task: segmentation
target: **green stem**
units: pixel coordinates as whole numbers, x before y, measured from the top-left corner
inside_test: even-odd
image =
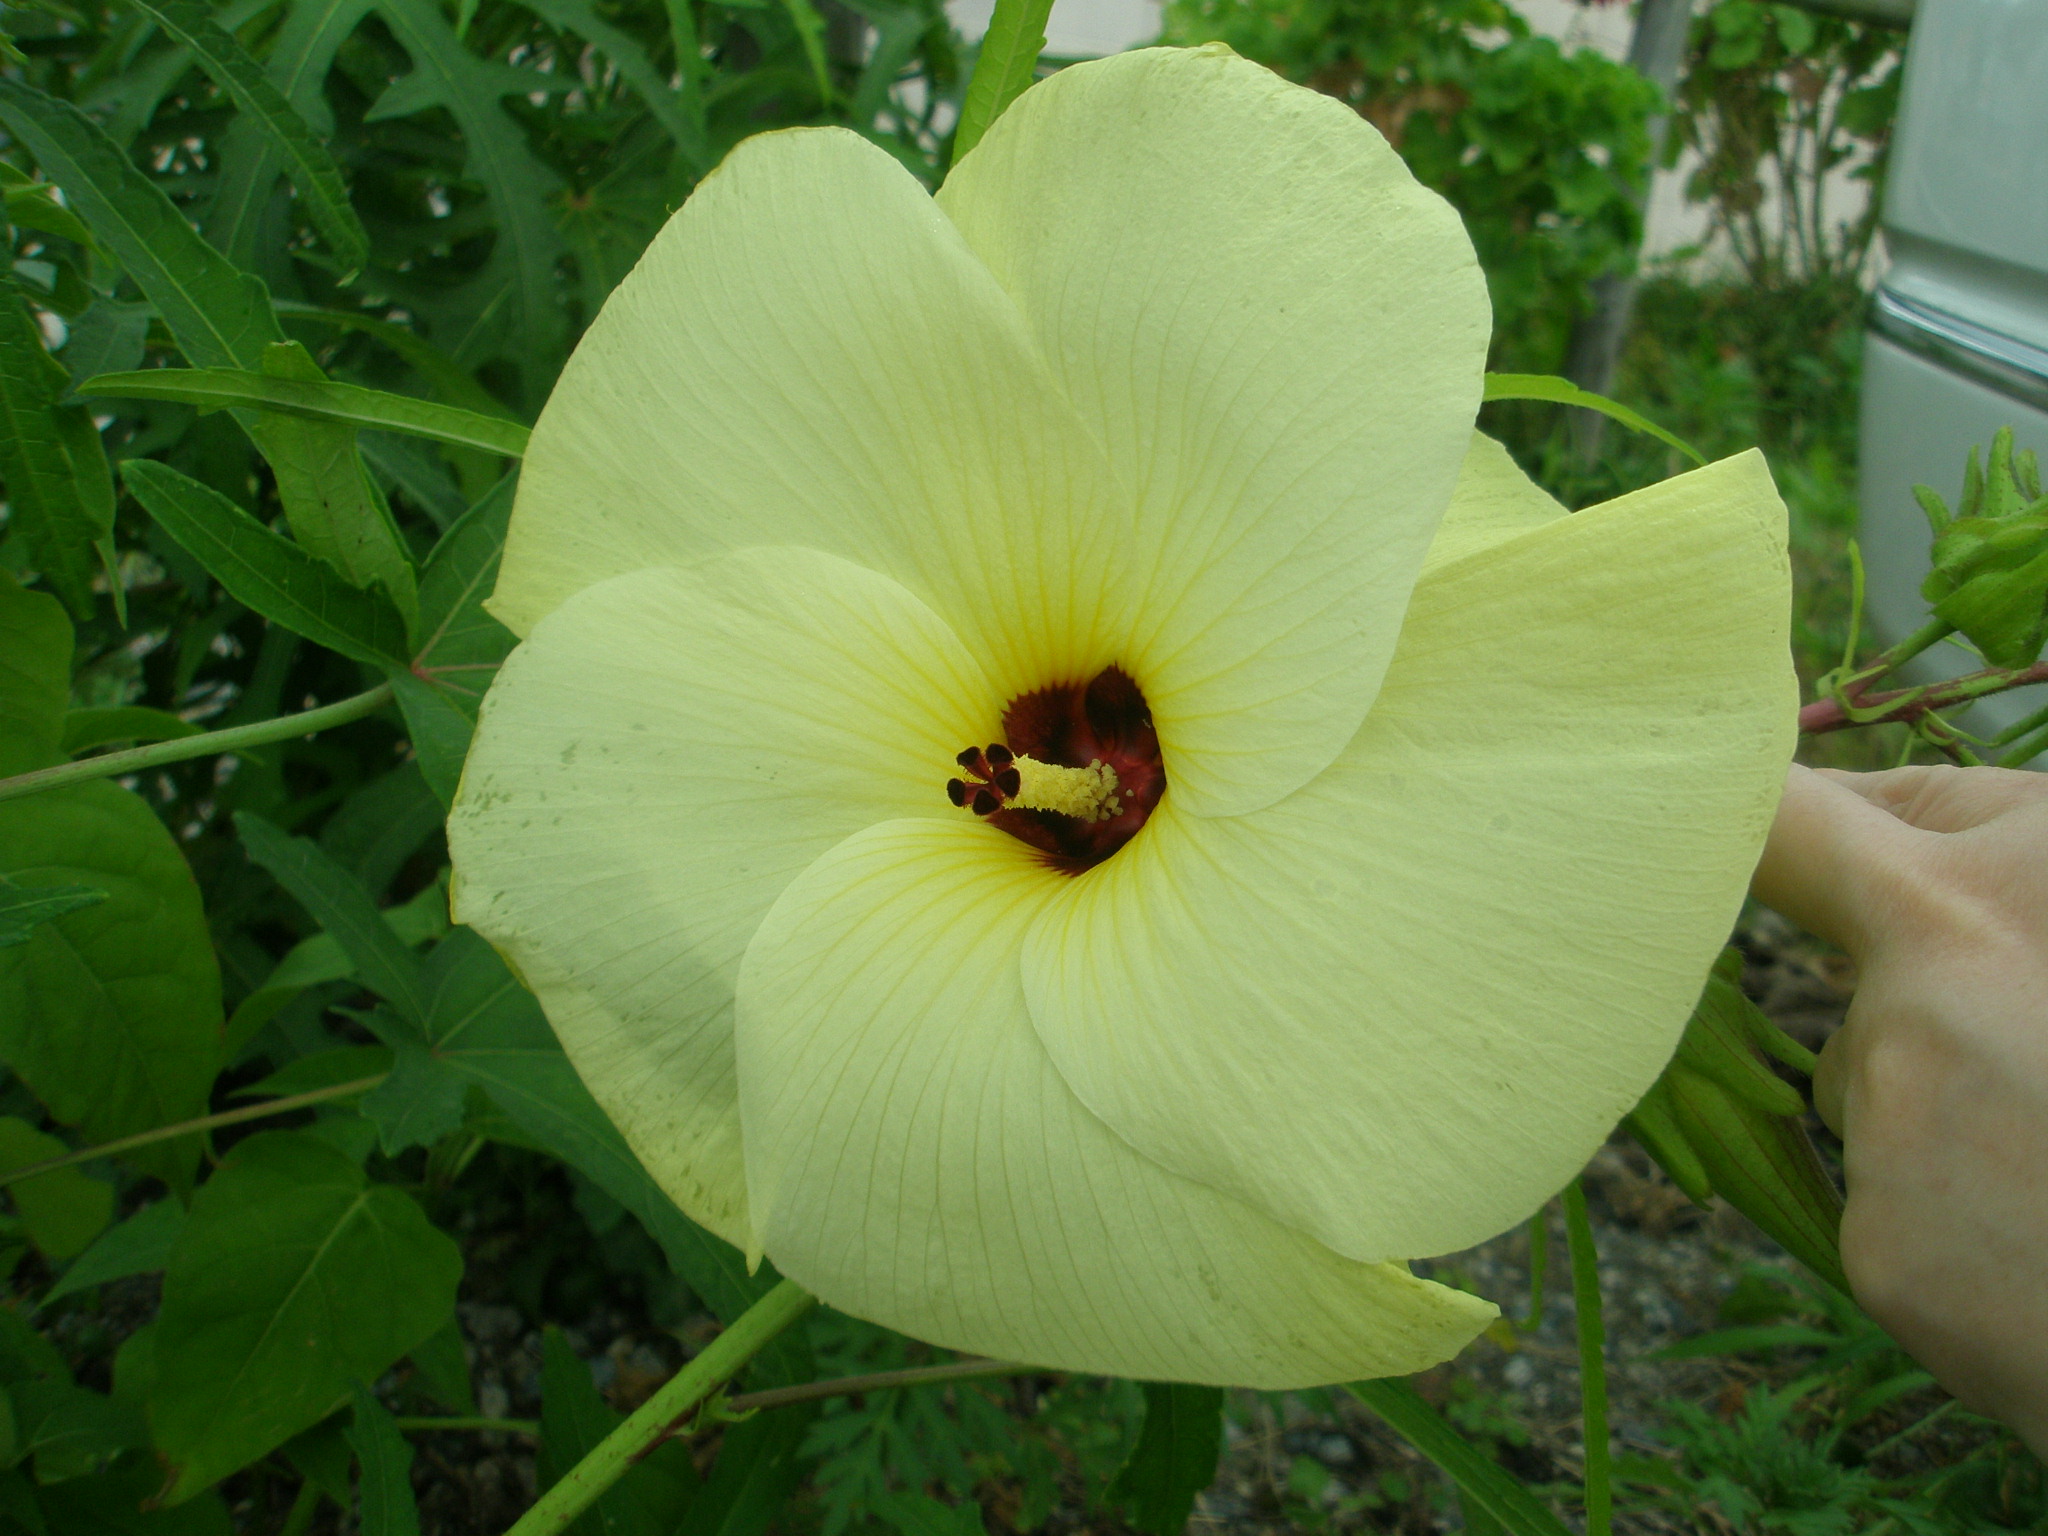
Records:
[[[568,1527],[637,1462],[678,1428],[691,1411],[814,1304],[814,1297],[786,1278],[743,1314],[548,1490],[509,1531],[507,1536],[554,1536]]]
[[[62,1168],[98,1159],[146,1145],[287,1112],[329,1100],[363,1093],[383,1082],[388,1074],[377,1075],[165,1126],[71,1152],[66,1155],[0,1172],[0,1188]]]
[[[734,1396],[725,1401],[725,1410],[735,1413],[891,1389],[998,1375],[1026,1373],[1036,1368],[1017,1362],[982,1359],[970,1359],[933,1367],[913,1368],[811,1382]]]
[[[1871,1465],[1889,1451],[1929,1427],[1960,1406],[1956,1400],[1950,1399],[1910,1425],[1887,1438],[1863,1453],[1862,1460],[1865,1466]]]
[[[1528,1317],[1522,1325],[1524,1330],[1535,1330],[1541,1326],[1544,1307],[1549,1248],[1548,1215],[1548,1201],[1530,1220],[1530,1309]]]
[[[1573,1281],[1573,1292],[1580,1359],[1584,1448],[1584,1499],[1586,1536],[1609,1536],[1612,1520],[1612,1481],[1602,1309],[1597,1254],[1582,1185],[1575,1179],[1562,1193]]]
[[[520,1435],[531,1438],[538,1437],[541,1431],[539,1421],[475,1416],[422,1416],[395,1418],[396,1427],[402,1432],[457,1431],[495,1432]]]
[[[229,753],[309,735],[361,719],[392,702],[393,687],[386,682],[351,698],[293,715],[101,755],[0,779],[0,801],[78,783],[139,772],[172,763]]]

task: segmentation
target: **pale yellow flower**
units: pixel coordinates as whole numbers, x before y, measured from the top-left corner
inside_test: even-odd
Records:
[[[1789,755],[1793,716],[1782,505],[1753,453],[1569,517],[1473,429],[1489,323],[1483,281],[1458,220],[1354,113],[1220,50],[1149,50],[1063,71],[1020,98],[933,199],[884,152],[840,130],[795,130],[744,142],[663,232],[584,338],[535,432],[493,609],[525,638],[490,693],[451,826],[459,917],[487,934],[534,988],[589,1087],[683,1209],[840,1307],[945,1345],[1057,1367],[1273,1387],[1410,1371],[1453,1354],[1495,1315],[1488,1303],[1410,1276],[1406,1263],[1501,1231],[1565,1183],[1661,1070],[1742,895]]]

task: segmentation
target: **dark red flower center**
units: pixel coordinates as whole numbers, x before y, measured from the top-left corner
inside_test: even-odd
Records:
[[[1039,851],[1050,866],[1075,875],[1105,860],[1137,834],[1167,787],[1157,733],[1143,694],[1129,674],[1111,666],[1088,683],[1056,685],[1019,696],[1006,707],[1003,722],[1007,743],[967,749],[957,759],[969,777],[948,781],[949,798]],[[1092,774],[1109,788],[1091,817],[1013,804],[1025,786],[1018,758]]]

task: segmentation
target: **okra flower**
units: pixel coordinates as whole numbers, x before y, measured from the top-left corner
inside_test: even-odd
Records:
[[[1405,1260],[1462,1248],[1523,1218],[1571,1177],[1662,1068],[1743,893],[1791,749],[1784,514],[1758,456],[1744,455],[1569,517],[1473,429],[1490,318],[1481,275],[1458,220],[1354,113],[1220,50],[1149,50],[1065,70],[1022,96],[933,198],[882,150],[836,129],[748,139],[674,217],[586,335],[535,430],[492,609],[524,638],[488,697],[451,827],[458,906],[533,986],[589,1088],[682,1209],[840,1307],[941,1344],[1060,1368],[1274,1387],[1412,1371],[1453,1354],[1494,1316],[1490,1304],[1410,1275]]]

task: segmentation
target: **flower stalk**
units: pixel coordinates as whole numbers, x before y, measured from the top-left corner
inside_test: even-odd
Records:
[[[746,1311],[555,1484],[512,1527],[507,1536],[553,1536],[567,1528],[631,1468],[671,1435],[704,1400],[814,1305],[814,1297],[786,1278]]]

